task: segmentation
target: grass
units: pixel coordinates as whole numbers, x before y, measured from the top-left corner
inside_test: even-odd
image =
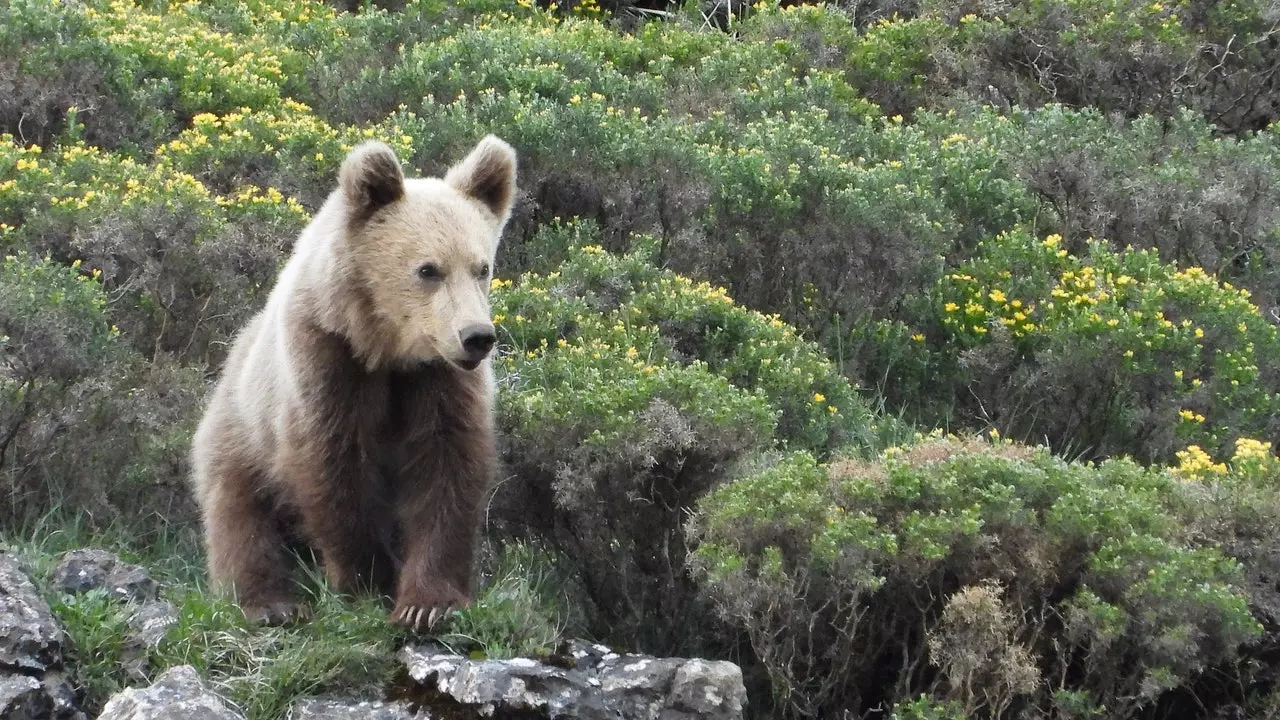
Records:
[[[402,645],[427,639],[388,624],[385,606],[375,598],[347,598],[329,591],[318,573],[310,569],[299,578],[313,613],[311,620],[288,627],[259,627],[249,624],[230,599],[207,592],[197,528],[170,527],[145,536],[119,528],[92,530],[80,522],[51,514],[25,531],[0,533],[0,545],[21,556],[69,637],[67,656],[72,680],[83,697],[82,708],[93,716],[113,693],[140,682],[129,671],[128,622],[133,608],[98,591],[75,595],[57,592],[47,580],[63,551],[86,547],[102,548],[149,569],[162,587],[161,596],[176,606],[180,618],[161,643],[147,653],[151,679],[170,666],[194,665],[210,686],[252,720],[282,717],[295,699],[322,694],[359,699],[379,699],[397,671],[395,652]],[[544,655],[555,651],[570,624],[566,597],[553,588],[563,588],[545,554],[524,545],[490,551],[475,603],[452,617],[433,640],[461,654],[494,658]]]

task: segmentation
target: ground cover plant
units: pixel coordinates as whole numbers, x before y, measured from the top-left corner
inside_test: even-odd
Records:
[[[92,542],[123,550],[166,576],[185,623],[154,658],[159,666],[210,656],[200,670],[259,718],[317,689],[372,691],[397,641],[373,607],[334,599],[314,580],[320,619],[310,628],[255,632],[203,591],[186,473],[190,433],[231,335],[261,304],[296,236],[329,190],[344,153],[367,137],[390,143],[412,173],[433,173],[491,131],[520,152],[521,192],[493,282],[504,470],[488,508],[485,602],[447,628],[457,642],[496,655],[537,652],[569,632],[648,652],[705,653],[743,664],[758,717],[1190,717],[1183,712],[1264,714],[1275,709],[1277,442],[1280,437],[1280,61],[1280,12],[1273,2],[1078,0],[967,3],[939,0],[737,6],[411,0],[366,4],[270,0],[11,0],[0,13],[0,538],[42,568],[62,549]],[[76,640],[89,707],[118,687],[119,611],[102,597],[51,598]],[[120,538],[167,538],[151,551]],[[280,706],[248,699],[269,686]]]

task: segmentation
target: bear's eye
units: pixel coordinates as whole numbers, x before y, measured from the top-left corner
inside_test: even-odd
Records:
[[[438,280],[443,279],[443,273],[440,267],[434,263],[426,263],[418,268],[417,273],[419,277],[425,280]]]
[[[487,264],[483,264],[479,269],[477,273],[477,277],[482,280],[487,279],[490,273],[490,266]]]

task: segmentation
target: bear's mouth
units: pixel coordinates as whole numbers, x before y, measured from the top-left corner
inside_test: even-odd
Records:
[[[455,365],[467,371],[475,371],[483,361],[484,357],[481,358],[467,358],[454,360]]]

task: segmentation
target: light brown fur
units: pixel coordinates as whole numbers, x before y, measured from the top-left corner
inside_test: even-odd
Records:
[[[482,499],[494,472],[492,341],[488,292],[495,251],[515,193],[515,154],[506,143],[489,136],[443,178],[403,179],[396,156],[384,145],[369,142],[353,150],[344,162],[336,189],[302,234],[264,308],[238,335],[193,442],[194,487],[203,512],[210,577],[217,586],[233,591],[248,616],[269,621],[287,620],[297,614],[290,544],[300,543],[319,552],[328,582],[344,593],[366,587],[395,597],[392,621],[411,626],[435,623],[448,609],[470,601],[473,545]]]

